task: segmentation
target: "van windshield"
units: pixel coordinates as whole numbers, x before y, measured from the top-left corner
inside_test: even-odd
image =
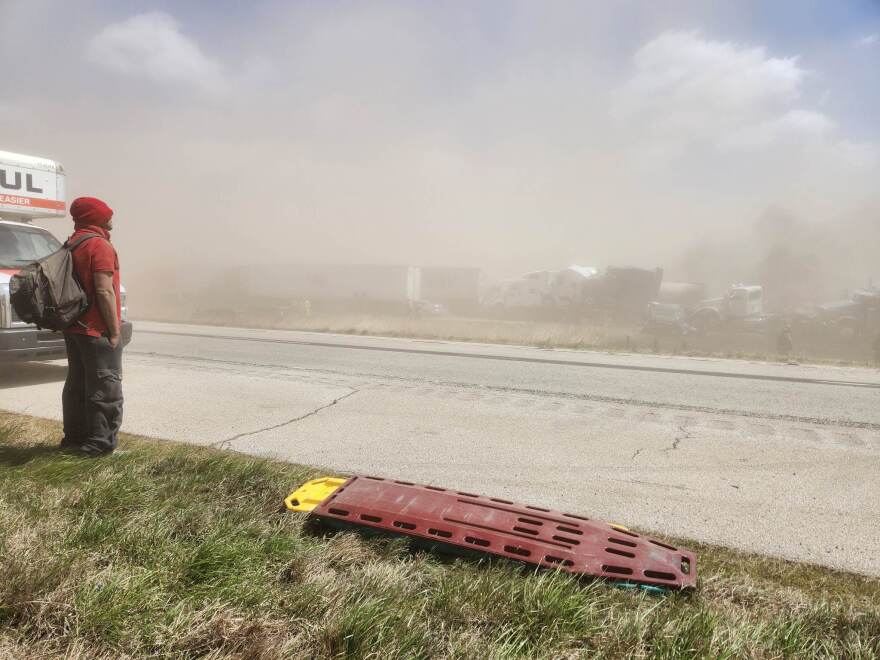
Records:
[[[61,244],[56,238],[47,232],[39,229],[14,225],[0,224],[0,268],[18,268],[44,257],[60,248]]]

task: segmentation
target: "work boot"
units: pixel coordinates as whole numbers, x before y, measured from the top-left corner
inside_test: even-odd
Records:
[[[96,447],[93,445],[86,443],[80,447],[80,451],[81,455],[92,458],[100,458],[98,457],[108,456],[114,452],[114,448],[105,449]]]
[[[82,446],[81,442],[72,441],[65,437],[62,440],[58,446],[58,450],[62,452],[69,453],[75,453],[81,450]]]
[[[81,444],[63,440],[58,447],[59,451],[65,454],[82,457],[96,458],[112,454],[114,449],[106,450],[98,449],[91,445],[87,444]]]

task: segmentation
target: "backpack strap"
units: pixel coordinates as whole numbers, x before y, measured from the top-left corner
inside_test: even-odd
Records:
[[[80,237],[75,241],[72,244],[67,240],[63,246],[72,252],[83,243],[93,238],[104,238],[97,234],[90,233],[84,235]]]

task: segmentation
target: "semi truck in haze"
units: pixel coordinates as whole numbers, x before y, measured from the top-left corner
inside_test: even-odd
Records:
[[[660,294],[657,300],[651,302],[648,308],[648,327],[653,332],[672,329],[685,333],[702,333],[732,327],[741,327],[759,323],[764,320],[763,287],[756,285],[733,285],[720,297],[709,299],[699,299],[703,288],[699,285],[686,283],[671,283],[666,287],[661,287]]]
[[[703,331],[715,329],[729,323],[746,323],[759,321],[764,317],[763,299],[763,287],[759,285],[734,285],[727,290],[724,295],[718,298],[701,301],[698,307],[689,317],[689,323],[698,329]]]
[[[64,218],[66,214],[65,173],[60,163],[47,159],[0,151],[0,362],[55,359],[64,357],[66,353],[63,335],[25,323],[18,318],[10,303],[9,281],[21,268],[61,248],[61,244],[50,231],[31,223],[36,219]],[[133,327],[127,320],[126,294],[122,288],[122,342],[127,345],[131,337]]]

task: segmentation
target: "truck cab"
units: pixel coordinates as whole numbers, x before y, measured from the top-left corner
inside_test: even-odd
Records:
[[[48,230],[30,223],[37,218],[62,218],[66,216],[66,205],[64,195],[64,171],[62,166],[54,161],[0,151],[0,362],[59,359],[66,356],[65,342],[62,333],[41,329],[20,320],[10,304],[9,285],[11,277],[27,264],[42,258],[62,247],[61,243]],[[125,346],[132,336],[132,325],[127,320],[127,307],[125,290],[121,287],[122,325],[122,341]]]
[[[723,297],[701,301],[695,311],[689,316],[688,321],[696,330],[703,332],[717,329],[723,325],[742,323],[751,324],[760,323],[764,320],[763,305],[763,287],[759,285],[738,285],[730,286]]]
[[[763,314],[763,287],[755,285],[747,286],[740,285],[733,287],[728,291],[726,305],[726,310],[728,318],[733,319],[744,319],[758,317]]]

